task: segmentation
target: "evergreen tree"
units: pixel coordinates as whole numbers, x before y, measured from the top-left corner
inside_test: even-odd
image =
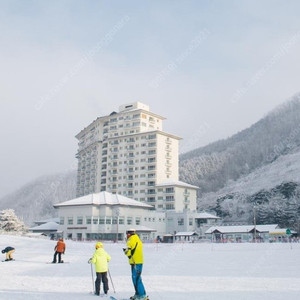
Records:
[[[5,209],[7,210],[2,210],[0,213],[0,230],[6,232],[20,232],[25,231],[25,226],[23,222],[19,220],[15,213],[13,209]]]

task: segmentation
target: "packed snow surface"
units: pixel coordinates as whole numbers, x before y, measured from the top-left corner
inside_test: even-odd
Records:
[[[215,300],[280,300],[284,299],[295,300],[300,300],[300,243],[247,243],[217,244],[204,243],[164,244],[150,244],[144,243],[144,260],[143,281],[148,294],[151,300],[180,300],[184,299]],[[66,254],[62,257],[69,264],[49,264],[52,260],[56,241],[33,238],[4,235],[0,235],[0,250],[8,246],[12,246],[16,248],[14,255],[15,261],[9,262],[1,262],[0,299],[7,300],[35,300],[39,299],[48,300],[76,300],[97,299],[98,297],[92,294],[93,287],[91,267],[87,262],[94,252],[95,242],[82,242],[66,241]],[[118,298],[125,298],[134,294],[130,274],[130,268],[122,250],[126,243],[104,243],[106,251],[111,255],[110,272],[116,293],[115,294],[110,280],[110,294]]]

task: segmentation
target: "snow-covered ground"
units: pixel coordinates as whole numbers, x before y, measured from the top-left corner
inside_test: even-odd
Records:
[[[300,299],[300,244],[208,244],[144,244],[145,263],[144,264],[143,279],[147,292],[151,300],[161,299],[166,300],[198,299],[205,300],[221,299],[232,300],[280,300],[284,299],[293,300]],[[87,262],[94,250],[94,243],[66,241],[67,247],[66,253],[63,258],[70,264],[47,264],[52,258],[55,241],[4,235],[0,235],[0,250],[7,246],[12,246],[16,248],[15,261],[0,263],[0,299],[7,300],[34,300],[38,299],[49,300],[81,300],[98,298],[90,293],[93,287],[92,282],[91,267]],[[123,298],[133,295],[133,290],[128,262],[122,251],[125,243],[112,244],[106,243],[105,248],[112,257],[110,264],[110,272],[116,291],[115,295],[110,281],[110,294],[119,296]]]

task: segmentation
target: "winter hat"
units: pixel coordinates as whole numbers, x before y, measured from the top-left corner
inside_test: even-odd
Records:
[[[130,230],[129,228],[126,232],[127,236],[128,234],[131,235],[132,235],[136,233],[136,230],[132,228]]]
[[[103,248],[103,244],[101,242],[97,242],[95,246],[96,249],[101,248]]]

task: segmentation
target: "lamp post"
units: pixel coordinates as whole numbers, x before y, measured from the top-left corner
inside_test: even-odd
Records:
[[[254,217],[253,222],[254,220],[254,241],[256,244],[256,203],[254,203],[253,209]]]
[[[118,243],[118,239],[119,227],[119,218],[120,210],[117,206],[115,209],[116,223],[116,243]]]

